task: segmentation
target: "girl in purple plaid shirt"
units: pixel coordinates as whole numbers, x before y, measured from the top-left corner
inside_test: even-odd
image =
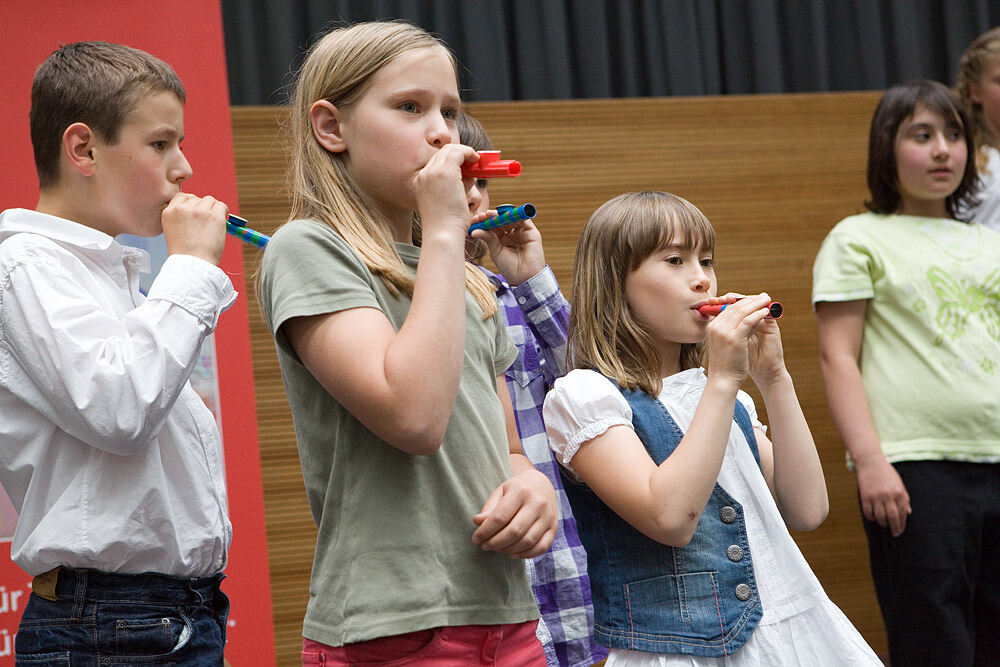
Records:
[[[569,318],[569,306],[545,260],[540,233],[530,220],[491,231],[479,231],[467,243],[467,259],[478,265],[488,251],[501,274],[494,274],[483,267],[479,267],[495,286],[507,329],[517,347],[517,358],[505,374],[515,413],[518,433],[525,453],[538,470],[546,474],[558,494],[560,517],[552,547],[542,555],[527,561],[533,590],[541,615],[537,631],[550,667],[582,667],[594,664],[606,658],[607,650],[595,642],[593,636],[593,609],[586,565],[586,553],[580,541],[572,511],[564,491],[557,464],[548,445],[542,413],[545,394],[566,369],[565,356]],[[460,142],[478,151],[494,149],[482,124],[463,112],[458,119]],[[486,179],[479,179],[469,194],[471,212],[480,214],[491,208]]]

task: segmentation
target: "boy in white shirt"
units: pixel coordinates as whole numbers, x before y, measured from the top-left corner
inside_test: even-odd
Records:
[[[38,68],[32,85],[31,134],[41,191],[36,210],[10,209],[0,214],[0,479],[20,515],[11,547],[13,560],[36,579],[16,637],[16,661],[164,660],[185,665],[221,665],[229,602],[219,588],[231,538],[220,437],[214,418],[188,382],[204,340],[236,297],[232,284],[218,265],[225,240],[226,205],[179,192],[192,170],[181,150],[185,92],[169,65],[144,52],[117,44],[82,42],[61,47]],[[148,270],[148,254],[113,240],[121,232],[150,237],[163,232],[169,255],[145,298],[139,292],[139,271]]]

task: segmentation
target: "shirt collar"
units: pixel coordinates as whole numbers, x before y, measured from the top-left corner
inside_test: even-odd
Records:
[[[150,267],[149,254],[143,250],[120,244],[111,236],[105,233],[70,220],[28,209],[18,208],[3,211],[0,215],[0,242],[17,233],[31,233],[41,235],[63,244],[75,246],[85,250],[108,251],[115,252],[136,263],[139,271],[148,272]]]
[[[510,290],[508,285],[501,275],[492,272],[482,265],[476,264],[475,266],[484,273],[487,278],[496,286],[498,292]]]

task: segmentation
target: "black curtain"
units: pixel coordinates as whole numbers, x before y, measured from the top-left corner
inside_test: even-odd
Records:
[[[958,59],[973,38],[1000,22],[1000,0],[222,0],[231,100],[234,105],[285,103],[292,75],[313,39],[333,27],[366,20],[404,19],[439,35],[454,50],[461,64],[463,97],[475,101],[806,92],[880,89],[915,78],[932,78],[952,85]]]

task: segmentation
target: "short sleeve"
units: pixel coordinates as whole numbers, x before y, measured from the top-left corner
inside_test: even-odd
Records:
[[[814,263],[812,303],[853,301],[871,299],[875,294],[875,284],[879,271],[879,262],[863,235],[859,234],[857,218],[848,218],[837,225],[823,241]]]
[[[593,371],[578,369],[557,380],[544,401],[543,414],[550,446],[560,463],[569,471],[573,472],[570,461],[583,444],[602,434],[613,426],[622,425],[632,426],[632,412],[623,395],[607,378]]]
[[[501,304],[499,311],[492,318],[496,333],[494,340],[494,357],[495,361],[494,374],[496,376],[503,374],[508,370],[517,358],[518,351],[504,323]]]
[[[279,346],[294,356],[294,352],[281,330],[282,324],[295,317],[318,315],[360,307],[380,308],[372,283],[375,279],[360,257],[338,234],[328,227],[314,221],[296,220],[288,223],[275,233],[265,250],[261,266],[261,306],[266,321]]]

